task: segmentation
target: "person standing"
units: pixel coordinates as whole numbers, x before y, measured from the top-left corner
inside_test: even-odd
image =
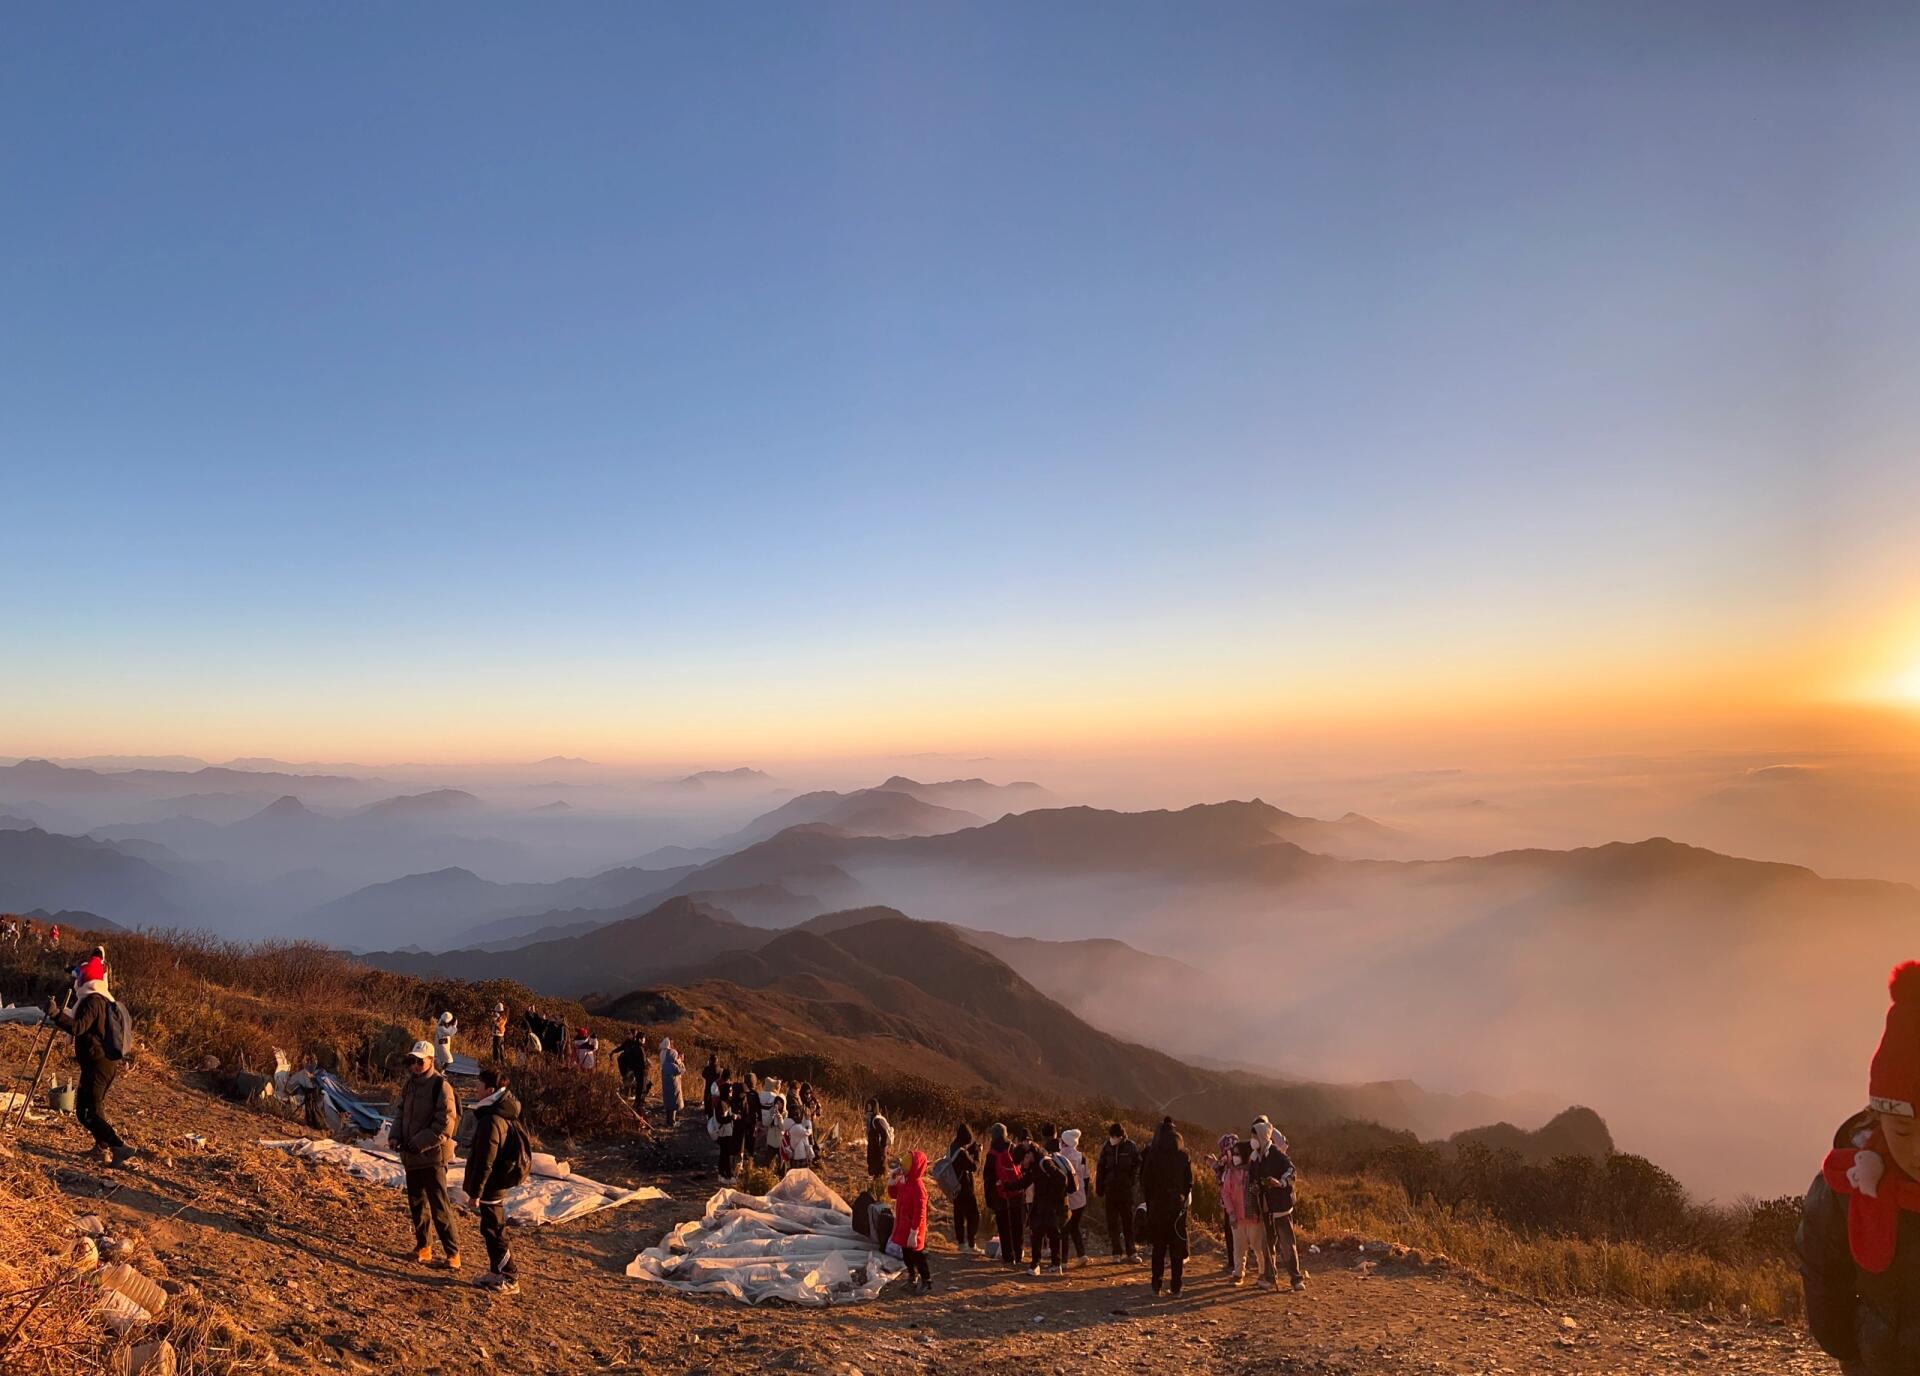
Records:
[[[1022,1168],[1022,1177],[1030,1181],[1030,1208],[1029,1223],[1032,1240],[1032,1263],[1029,1274],[1036,1276],[1043,1274],[1041,1256],[1043,1244],[1047,1248],[1048,1266],[1053,1274],[1063,1274],[1065,1269],[1062,1247],[1062,1236],[1068,1217],[1068,1181],[1058,1156],[1060,1144],[1057,1137],[1050,1137],[1032,1147]]]
[[[880,1111],[880,1105],[878,1099],[870,1099],[866,1106],[866,1157],[867,1173],[872,1180],[882,1180],[887,1172],[888,1155],[894,1140],[894,1132],[889,1122]]]
[[[970,1253],[977,1251],[976,1243],[980,1220],[979,1204],[974,1191],[974,1180],[979,1168],[979,1156],[973,1133],[968,1124],[962,1123],[957,1126],[947,1155],[956,1184],[953,1200],[953,1228],[956,1245],[960,1251]]]
[[[886,1192],[893,1202],[895,1220],[891,1241],[906,1262],[910,1293],[929,1293],[933,1288],[926,1252],[928,1233],[929,1201],[924,1179],[927,1167],[925,1151],[913,1150],[903,1170],[895,1169]]]
[[[1229,1162],[1220,1179],[1220,1194],[1224,1219],[1229,1233],[1237,1242],[1238,1267],[1229,1270],[1236,1286],[1244,1285],[1250,1274],[1255,1250],[1261,1248],[1260,1235],[1264,1225],[1264,1213],[1254,1181],[1251,1160],[1253,1145],[1251,1141],[1236,1141],[1231,1150]]]
[[[685,1072],[685,1061],[674,1047],[670,1038],[662,1037],[660,1044],[660,1065],[663,1113],[666,1125],[672,1127],[682,1106],[681,1082]]]
[[[75,1116],[93,1138],[95,1156],[104,1155],[108,1164],[119,1168],[138,1154],[117,1132],[105,1116],[105,1105],[121,1063],[131,1055],[128,1022],[109,988],[102,965],[99,979],[83,979],[73,987],[67,1010],[61,1010],[50,999],[46,1009],[55,1026],[71,1034],[79,1070]]]
[[[1263,1280],[1279,1288],[1279,1269],[1286,1268],[1293,1292],[1304,1291],[1306,1274],[1300,1266],[1293,1224],[1296,1175],[1286,1139],[1263,1114],[1252,1126],[1252,1168],[1265,1224],[1261,1237],[1263,1242]]]
[[[1059,1158],[1068,1178],[1069,1187],[1066,1202],[1068,1213],[1063,1233],[1062,1256],[1063,1265],[1071,1260],[1069,1253],[1076,1253],[1083,1267],[1087,1262],[1087,1254],[1082,1227],[1082,1217],[1088,1202],[1088,1162],[1079,1148],[1081,1133],[1077,1128],[1061,1131]]]
[[[517,1266],[508,1238],[505,1193],[526,1180],[530,1161],[530,1145],[518,1123],[521,1107],[509,1088],[506,1068],[497,1064],[483,1067],[478,1077],[484,1096],[474,1103],[475,1126],[462,1187],[477,1214],[490,1268],[474,1283],[502,1294],[518,1293]]]
[[[1151,1249],[1151,1287],[1155,1296],[1161,1292],[1163,1276],[1170,1271],[1169,1292],[1176,1297],[1181,1293],[1185,1260],[1188,1254],[1188,1214],[1192,1191],[1192,1164],[1170,1116],[1163,1119],[1141,1160],[1141,1185],[1147,1211],[1147,1234]]]
[[[1216,1151],[1210,1165],[1223,1201],[1226,1187],[1225,1174],[1234,1165],[1236,1147],[1240,1141],[1236,1133],[1229,1132],[1221,1135],[1217,1140]],[[1223,1207],[1222,1222],[1225,1257],[1225,1274],[1232,1275],[1236,1274],[1236,1235],[1233,1218]]]
[[[733,1160],[737,1150],[737,1131],[735,1099],[731,1085],[726,1085],[722,1093],[716,1095],[710,1117],[712,1125],[711,1130],[718,1152],[717,1170],[718,1178],[723,1181],[732,1180],[734,1173]]]
[[[1134,1232],[1134,1195],[1139,1169],[1140,1150],[1128,1137],[1122,1124],[1117,1122],[1110,1124],[1107,1142],[1102,1148],[1097,1167],[1096,1192],[1103,1200],[1107,1232],[1113,1260],[1137,1261]]]
[[[506,1038],[509,1021],[505,1003],[497,1000],[493,1010],[491,1022],[491,1059],[495,1064],[504,1065],[506,1061]]]
[[[1020,1266],[1023,1246],[1024,1202],[1025,1183],[1021,1180],[1007,1126],[997,1122],[990,1127],[990,1141],[985,1163],[985,1193],[987,1204],[994,1211],[1001,1261],[1015,1267]]]
[[[573,1060],[577,1068],[590,1072],[595,1068],[599,1043],[587,1026],[581,1026],[576,1029],[573,1045]]]
[[[452,1057],[451,1045],[457,1030],[457,1023],[452,1011],[443,1011],[433,1028],[433,1053],[435,1069],[443,1074],[451,1067]]]
[[[644,1035],[637,1030],[629,1032],[615,1049],[615,1058],[622,1082],[622,1087],[631,1097],[636,1107],[643,1107],[647,1096],[649,1085],[649,1061]]]
[[[461,1264],[447,1187],[446,1167],[454,1159],[458,1109],[452,1086],[434,1066],[435,1048],[424,1039],[415,1043],[408,1057],[408,1073],[394,1111],[389,1138],[403,1165],[409,1212],[414,1235],[417,1262],[431,1263],[430,1229],[439,1236],[446,1269],[457,1270]]]

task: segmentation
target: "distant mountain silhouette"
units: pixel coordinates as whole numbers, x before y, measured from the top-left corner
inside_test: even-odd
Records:
[[[1477,1144],[1496,1150],[1511,1151],[1536,1164],[1545,1164],[1558,1157],[1579,1156],[1604,1159],[1616,1150],[1612,1134],[1599,1114],[1585,1107],[1571,1107],[1556,1115],[1539,1129],[1528,1131],[1504,1122],[1463,1130],[1449,1137],[1449,1145]]]
[[[930,804],[976,813],[987,819],[1047,805],[1053,800],[1050,792],[1037,783],[1022,780],[998,786],[978,777],[934,782],[923,782],[896,774],[877,786],[879,791],[904,793]]]
[[[796,796],[714,845],[716,850],[734,850],[771,838],[787,828],[802,825],[825,825],[853,835],[898,837],[934,835],[980,825],[984,819],[974,814],[928,803],[907,793],[870,788],[849,793],[823,790]]]
[[[681,785],[699,787],[707,785],[771,783],[771,776],[758,768],[738,767],[726,770],[704,770],[683,777],[675,782]]]
[[[147,860],[127,852],[115,844],[87,838],[52,834],[37,828],[0,830],[0,911],[79,909],[94,912],[126,925],[169,925],[186,916],[185,892],[179,878]]]
[[[480,806],[480,799],[470,792],[451,788],[444,788],[417,794],[391,797],[372,804],[360,810],[356,815],[365,818],[399,820],[440,818],[452,813],[467,811]]]

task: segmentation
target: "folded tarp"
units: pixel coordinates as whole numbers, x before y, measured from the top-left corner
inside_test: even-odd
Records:
[[[44,1008],[36,1007],[8,1005],[0,1010],[0,1023],[17,1022],[33,1025],[37,1025],[45,1020]]]
[[[903,1263],[878,1251],[853,1229],[850,1206],[810,1170],[792,1170],[764,1197],[726,1188],[710,1197],[703,1217],[674,1227],[658,1246],[640,1252],[625,1270],[629,1277],[660,1283],[686,1294],[722,1294],[751,1304],[776,1299],[804,1305],[823,1305],[871,1299],[891,1280],[905,1273]]]
[[[630,1190],[595,1182],[573,1173],[563,1178],[535,1175],[505,1194],[508,1222],[526,1227],[560,1223],[601,1209],[668,1197],[665,1192],[649,1186]],[[396,1188],[404,1186],[404,1170],[394,1153],[366,1145],[356,1146],[323,1139],[263,1140],[260,1145],[288,1152],[298,1158],[339,1167],[358,1178]],[[457,1159],[449,1168],[449,1193],[456,1204],[465,1204],[467,1197],[458,1184],[465,1162]]]
[[[314,1089],[322,1096],[323,1103],[332,1109],[333,1113],[360,1131],[371,1134],[378,1131],[384,1119],[378,1109],[353,1095],[342,1082],[329,1072],[322,1070],[313,1072]]]

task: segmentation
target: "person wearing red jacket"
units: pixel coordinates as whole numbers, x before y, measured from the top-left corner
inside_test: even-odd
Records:
[[[994,1214],[1000,1249],[999,1260],[1017,1268],[1021,1263],[1023,1238],[1025,1181],[1021,1177],[1005,1124],[995,1123],[989,1128],[990,1142],[984,1165],[984,1191],[987,1204]]]
[[[927,1258],[929,1205],[925,1179],[928,1162],[924,1151],[913,1150],[903,1171],[897,1167],[886,1191],[893,1201],[895,1220],[891,1241],[906,1262],[910,1294],[931,1292],[932,1284]]]

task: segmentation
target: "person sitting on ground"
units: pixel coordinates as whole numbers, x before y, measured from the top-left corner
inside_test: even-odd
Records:
[[[670,1038],[662,1037],[660,1043],[660,1064],[663,1114],[666,1126],[673,1126],[682,1106],[681,1081],[685,1071],[685,1061],[674,1047]]]
[[[1890,1003],[1880,1041],[1869,1064],[1867,1106],[1842,1123],[1803,1203],[1796,1241],[1810,1335],[1851,1376],[1912,1376],[1920,1346],[1920,1176],[1920,961],[1896,966],[1889,980]]]
[[[1170,1293],[1176,1297],[1181,1293],[1185,1260],[1188,1255],[1188,1213],[1192,1192],[1192,1163],[1170,1116],[1164,1118],[1142,1158],[1140,1180],[1147,1213],[1147,1237],[1151,1247],[1151,1289],[1156,1296],[1161,1293],[1163,1278],[1170,1269]]]
[[[1139,1148],[1127,1137],[1123,1124],[1116,1122],[1110,1125],[1107,1142],[1102,1148],[1097,1168],[1096,1192],[1102,1198],[1111,1252],[1113,1260],[1136,1261],[1134,1226],[1134,1190],[1139,1166]]]
[[[100,978],[83,980],[73,985],[65,1010],[49,999],[46,1012],[56,1027],[71,1034],[79,1072],[74,1116],[93,1138],[93,1154],[116,1168],[135,1158],[139,1151],[122,1139],[105,1115],[105,1104],[122,1062],[114,1053],[130,1056],[132,1047],[114,1047],[111,1023],[122,1016],[103,973]]]
[[[491,1059],[496,1064],[506,1064],[506,1039],[509,1022],[506,1006],[503,1001],[496,1001],[493,1009],[491,1023]]]
[[[1279,1270],[1284,1267],[1288,1274],[1292,1291],[1304,1291],[1307,1273],[1301,1268],[1293,1224],[1296,1177],[1295,1167],[1289,1155],[1287,1140],[1263,1114],[1252,1126],[1252,1169],[1266,1223],[1261,1235],[1263,1246],[1263,1279],[1278,1289],[1280,1285]]]
[[[877,1182],[884,1174],[894,1138],[894,1133],[890,1124],[880,1111],[880,1102],[876,1099],[870,1099],[866,1106],[866,1155],[867,1175]]]
[[[1253,1179],[1252,1160],[1253,1142],[1236,1140],[1230,1150],[1229,1163],[1219,1180],[1223,1215],[1228,1232],[1238,1245],[1229,1255],[1237,1255],[1239,1266],[1228,1268],[1236,1286],[1244,1285],[1250,1277],[1255,1253],[1261,1250],[1260,1234],[1265,1225],[1259,1191]]]
[[[971,1128],[964,1122],[957,1125],[948,1153],[948,1159],[957,1185],[953,1195],[953,1230],[956,1246],[962,1252],[975,1253],[978,1249],[976,1244],[980,1221],[980,1208],[974,1189],[974,1180],[979,1168],[979,1152]]]
[[[416,1041],[407,1058],[408,1073],[395,1106],[389,1139],[402,1165],[417,1262],[432,1263],[429,1228],[439,1236],[446,1269],[458,1270],[460,1258],[448,1193],[446,1167],[455,1158],[455,1136],[459,1115],[453,1087],[435,1067],[435,1049],[428,1041]]]
[[[476,1279],[475,1284],[501,1294],[518,1293],[518,1270],[508,1238],[505,1192],[525,1180],[529,1167],[530,1146],[518,1124],[520,1104],[510,1090],[507,1068],[497,1063],[482,1068],[478,1078],[484,1096],[473,1103],[474,1129],[462,1188],[477,1215],[490,1269]]]
[[[594,1037],[588,1027],[582,1026],[576,1029],[573,1041],[573,1062],[579,1069],[590,1071],[594,1070],[599,1044],[598,1039]]]
[[[933,1287],[927,1256],[929,1201],[924,1179],[927,1167],[925,1151],[913,1150],[903,1168],[894,1161],[887,1193],[893,1202],[894,1222],[890,1250],[897,1250],[906,1263],[909,1293],[930,1293]]]
[[[451,1045],[457,1032],[457,1023],[452,1011],[443,1011],[433,1028],[433,1052],[435,1069],[444,1074],[451,1067],[452,1059]]]

